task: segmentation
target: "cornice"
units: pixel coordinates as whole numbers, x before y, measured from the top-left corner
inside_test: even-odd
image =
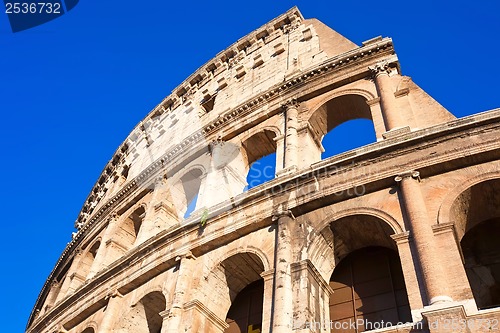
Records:
[[[384,38],[379,42],[367,45],[332,58],[320,64],[305,70],[289,79],[283,83],[275,86],[232,109],[221,114],[214,120],[203,126],[203,128],[190,135],[180,143],[170,148],[166,153],[137,176],[140,178],[151,173],[150,169],[167,160],[173,159],[180,152],[207,138],[218,134],[226,124],[255,111],[271,101],[279,98],[297,87],[319,79],[325,75],[335,71],[344,69],[346,66],[361,61],[359,60],[378,56],[378,52],[385,50],[393,51],[392,39],[388,38]],[[83,218],[85,212],[81,211],[77,220],[81,225],[89,223]],[[132,132],[139,126],[155,113],[150,113],[147,117],[140,122]],[[87,215],[94,217],[99,216],[99,212],[93,214],[91,213]],[[121,192],[108,200],[108,203],[118,196]],[[90,194],[95,192],[94,188],[100,184],[96,183]],[[365,72],[369,73],[368,66]],[[88,196],[85,202],[89,199],[90,195]]]
[[[239,208],[244,210],[262,200],[269,201],[269,195],[278,196],[282,194],[280,190],[286,187],[286,191],[294,191],[295,187],[302,186],[304,181],[308,180],[308,175],[325,179],[335,174],[340,174],[358,167],[363,167],[372,163],[381,163],[385,160],[396,157],[393,152],[397,151],[397,156],[414,153],[416,145],[420,149],[428,148],[447,140],[451,140],[463,138],[465,132],[469,136],[478,135],[487,131],[500,129],[500,109],[492,111],[460,119],[408,134],[407,140],[395,139],[380,142],[355,150],[353,155],[348,157],[336,156],[315,164],[309,169],[268,182],[245,193],[245,204]],[[150,251],[163,243],[168,239],[170,243],[181,237],[186,236],[186,232],[197,229],[196,216],[185,221],[185,225],[161,232],[154,243],[143,244]],[[429,165],[447,165],[449,161],[463,158],[463,152],[459,151],[454,153],[445,151],[428,159],[420,165],[415,165],[415,170],[425,168],[425,163]],[[388,183],[393,182],[394,176],[407,170],[408,166],[392,166],[394,167],[378,170],[378,175],[370,175],[370,182],[376,182],[387,178]],[[104,274],[116,274],[115,269],[125,269],[130,266],[123,263],[131,260],[140,254],[142,259],[145,250],[141,246],[110,267],[110,271]],[[225,207],[229,204],[225,202],[209,208],[209,217],[215,219],[210,225],[217,225],[217,219],[225,218],[221,212],[231,213],[231,208]],[[343,190],[352,185],[344,183],[334,188],[327,188],[316,194],[308,194],[308,200],[303,200],[302,205],[315,200],[319,197],[325,197],[338,190]],[[491,142],[483,142],[471,152],[472,155],[487,151],[499,149],[499,143],[495,140]],[[212,239],[208,235],[193,243],[193,248],[201,247]],[[45,315],[41,318],[37,318],[34,324],[38,324],[39,320],[44,321],[47,316]],[[90,288],[97,283],[92,283],[84,288]],[[359,182],[369,181],[359,177]],[[334,168],[334,174],[329,170],[330,166]],[[273,216],[273,212],[269,211],[269,217]],[[45,284],[49,283],[53,280],[49,278]],[[259,223],[255,223],[255,228],[259,227]],[[291,183],[294,186],[283,186]],[[187,249],[177,249],[181,252]],[[293,210],[295,206],[287,208]],[[66,304],[65,299],[61,304]],[[58,303],[57,308],[62,305]]]

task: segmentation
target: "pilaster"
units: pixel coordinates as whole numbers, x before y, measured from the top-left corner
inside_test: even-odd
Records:
[[[192,273],[193,265],[196,259],[190,251],[182,256],[177,257],[176,260],[178,263],[178,268],[176,280],[175,290],[173,295],[172,304],[167,316],[164,318],[161,333],[176,333],[180,331],[181,323],[183,314],[184,304],[187,300],[187,296],[189,283],[192,278]]]
[[[118,291],[114,291],[114,292],[107,295],[106,298],[108,302],[104,311],[104,316],[98,328],[97,333],[107,333],[112,332],[116,321],[120,319],[118,316],[121,308],[121,301],[123,297]]]
[[[293,296],[292,285],[291,266],[293,258],[291,229],[293,221],[293,216],[291,212],[287,211],[273,217],[273,220],[277,221],[275,251],[275,255],[274,296],[274,304],[272,318],[272,333],[291,333],[293,322]]]
[[[299,147],[298,142],[298,111],[300,105],[294,98],[286,103],[282,106],[284,110],[285,119],[285,123],[284,158],[284,167],[289,170],[293,172],[298,168],[298,151]]]

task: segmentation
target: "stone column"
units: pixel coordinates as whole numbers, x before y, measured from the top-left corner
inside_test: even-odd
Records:
[[[82,255],[82,250],[79,248],[75,250],[75,254],[71,265],[62,284],[59,292],[56,298],[55,303],[62,299],[63,298],[67,295],[71,285],[72,285],[72,281],[80,265],[80,263]]]
[[[274,303],[272,317],[272,333],[289,333],[292,331],[293,317],[293,293],[292,288],[291,265],[293,258],[291,229],[293,221],[293,217],[291,212],[285,212],[272,218],[277,221],[274,266],[275,266],[274,285],[274,290],[273,299]]]
[[[389,73],[390,69],[388,61],[383,61],[372,66],[368,66],[373,75],[375,83],[380,99],[380,103],[385,123],[386,129],[388,131],[404,126],[395,100],[394,91]]]
[[[146,210],[144,219],[143,221],[135,244],[140,244],[155,235],[163,229],[166,229],[178,223],[177,214],[173,205],[166,176],[162,175],[155,179],[153,193]]]
[[[444,268],[447,277],[448,287],[450,292],[450,296],[456,301],[470,300],[471,305],[475,307],[474,299],[466,273],[461,255],[460,245],[456,235],[454,223],[434,224],[432,227],[436,241],[438,246],[438,250],[442,259],[446,264]],[[472,308],[472,311],[477,311],[477,308]]]
[[[274,271],[273,270],[269,270],[261,273],[261,275],[264,281],[263,309],[262,320],[262,333],[271,333],[271,317],[273,306],[272,300],[273,298],[273,293]]]
[[[176,333],[180,331],[182,317],[183,307],[187,300],[186,296],[189,287],[189,283],[192,279],[192,270],[195,260],[195,258],[190,251],[188,253],[175,259],[179,262],[174,294],[173,295],[172,304],[169,313],[164,318],[161,333]]]
[[[428,300],[429,305],[451,301],[445,283],[441,260],[436,248],[433,230],[429,220],[424,200],[419,183],[420,180],[418,171],[410,171],[397,176],[395,180],[399,183],[402,202],[404,209],[404,214],[415,248],[418,262],[419,262],[423,278],[423,282]]]
[[[291,171],[296,171],[298,164],[298,113],[299,103],[293,99],[284,104],[283,107],[285,111],[285,141],[284,139],[285,146],[284,150],[285,154],[284,163],[284,168]]]
[[[118,218],[119,218],[117,214],[112,214],[108,219],[107,225],[102,237],[100,245],[95,258],[90,269],[89,273],[88,278],[92,277],[103,268],[107,257],[106,253],[108,252],[109,242],[116,230],[116,226],[118,222]]]
[[[395,241],[402,268],[406,289],[411,310],[412,309],[422,309],[424,305],[421,292],[418,281],[416,268],[417,260],[412,256],[412,252],[410,247],[409,232],[408,231],[398,234],[394,234],[390,237]]]
[[[104,316],[98,328],[97,333],[109,333],[113,332],[113,328],[116,321],[121,319],[118,317],[121,306],[121,300],[123,296],[117,291],[114,292],[105,297],[109,300],[108,301],[106,308],[104,312]]]
[[[58,283],[60,282],[54,280],[51,283],[50,289],[48,295],[47,295],[44,309],[43,309],[45,314],[49,309],[53,307],[53,306],[56,302],[56,300],[61,289],[61,283]]]

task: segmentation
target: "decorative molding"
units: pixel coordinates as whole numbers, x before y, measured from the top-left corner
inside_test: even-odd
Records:
[[[323,278],[312,262],[308,259],[305,259],[291,264],[291,273],[295,273],[300,272],[307,271],[310,276],[312,276],[317,283],[329,296],[333,294],[333,290],[329,285]]]
[[[389,236],[396,242],[397,245],[408,243],[410,238],[410,234],[409,231],[405,231],[398,234],[394,234]]]
[[[421,172],[412,170],[410,171],[406,171],[397,175],[394,179],[397,183],[401,182],[403,179],[412,177],[411,178],[419,181],[420,183],[420,173]]]
[[[389,75],[390,73],[390,64],[388,61],[384,60],[384,61],[379,62],[374,65],[370,66],[368,66],[368,68],[371,72],[372,76],[375,77],[382,75]]]
[[[230,326],[227,323],[206,307],[203,303],[196,299],[193,300],[184,304],[183,307],[185,311],[191,310],[195,310],[202,315],[212,323],[218,327],[222,332]]]

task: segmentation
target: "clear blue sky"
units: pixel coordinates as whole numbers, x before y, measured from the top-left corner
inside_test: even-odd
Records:
[[[235,41],[293,6],[298,5],[304,16],[317,18],[358,44],[377,35],[393,37],[403,72],[457,116],[464,116],[500,106],[499,78],[500,32],[500,4],[499,0],[457,1],[373,1],[266,1],[214,3],[210,1],[82,1],[72,11],[53,21],[30,30],[12,34],[5,13],[0,13],[0,106],[3,141],[0,167],[4,180],[0,203],[3,238],[0,247],[5,259],[0,276],[2,289],[2,332],[23,332],[27,318],[45,280],[71,236],[74,221],[87,195],[105,164],[133,127],[178,84],[196,69]]]

